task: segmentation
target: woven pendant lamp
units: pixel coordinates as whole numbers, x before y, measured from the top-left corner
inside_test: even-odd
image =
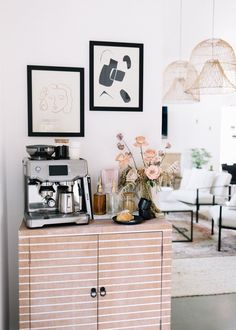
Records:
[[[193,82],[192,86],[188,88],[187,85],[188,79],[185,84],[186,92],[191,94],[198,92],[202,94],[223,94],[232,93],[236,91],[236,87],[229,79],[225,74],[226,70],[223,69],[223,65],[221,63],[218,59],[211,59],[205,62],[199,75],[195,81]],[[230,72],[227,73],[229,74],[233,73],[234,71]]]
[[[191,77],[192,81],[196,81],[197,77],[197,72],[192,65],[191,65],[186,61],[181,60],[182,40],[182,0],[180,0],[180,25],[179,56],[179,60],[171,63],[167,66],[163,74],[163,104],[177,104],[194,103],[200,101],[200,94],[198,90],[189,91],[188,93],[185,92],[186,86],[187,69],[188,69],[188,73]]]
[[[193,50],[190,57],[189,63],[194,66],[197,71],[198,75],[197,79],[192,80],[191,67],[187,74],[185,88],[186,92],[192,94],[198,91],[202,94],[223,94],[236,92],[236,59],[234,51],[230,44],[221,39],[212,37],[199,43]],[[213,16],[212,35],[214,35],[214,14],[215,0],[213,0]]]
[[[196,81],[197,77],[197,72],[187,61],[183,61],[179,60],[171,63],[167,67],[164,72],[163,81],[163,92],[164,90],[163,103],[166,104],[175,104],[181,103],[179,104],[199,102],[200,100],[200,94],[198,89],[194,90],[187,93],[185,91],[187,68],[189,70],[189,74],[192,78],[192,81]],[[191,71],[190,69],[191,66]]]

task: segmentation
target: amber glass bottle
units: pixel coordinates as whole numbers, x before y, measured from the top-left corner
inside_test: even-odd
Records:
[[[106,214],[106,196],[103,192],[102,185],[101,176],[98,180],[97,191],[94,195],[93,204],[93,210],[95,215],[102,215]]]

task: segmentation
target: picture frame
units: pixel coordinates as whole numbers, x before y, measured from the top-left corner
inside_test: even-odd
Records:
[[[59,136],[61,137],[78,136],[84,137],[84,68],[72,67],[42,66],[34,65],[27,65],[27,81],[28,103],[28,136]]]
[[[139,43],[109,42],[105,41],[90,41],[89,50],[90,48],[90,111],[124,111],[139,112],[143,111],[143,44]]]

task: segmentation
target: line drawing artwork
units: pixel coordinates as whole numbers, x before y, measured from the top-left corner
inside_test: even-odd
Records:
[[[114,91],[112,88],[115,84],[122,84],[126,77],[128,70],[131,69],[131,59],[129,55],[124,55],[122,61],[116,60],[113,55],[111,50],[105,49],[101,54],[100,58],[100,62],[103,64],[99,75],[99,84],[107,88],[100,93],[100,97],[107,96],[113,99],[118,95],[113,95]],[[119,96],[124,103],[129,103],[131,100],[130,92],[124,90],[121,85],[119,92]]]
[[[39,97],[39,109],[44,112],[45,111],[49,111],[54,113],[58,113],[62,112],[65,114],[71,113],[72,109],[73,101],[71,88],[67,85],[58,83],[52,83],[46,86],[42,86]]]
[[[28,118],[28,136],[84,136],[84,68],[76,67],[63,67],[51,66],[27,65]]]

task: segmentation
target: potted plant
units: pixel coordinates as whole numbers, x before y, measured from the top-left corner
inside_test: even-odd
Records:
[[[192,163],[194,167],[198,168],[202,168],[202,166],[208,163],[211,157],[211,154],[208,152],[207,152],[205,148],[192,148],[191,151]]]

